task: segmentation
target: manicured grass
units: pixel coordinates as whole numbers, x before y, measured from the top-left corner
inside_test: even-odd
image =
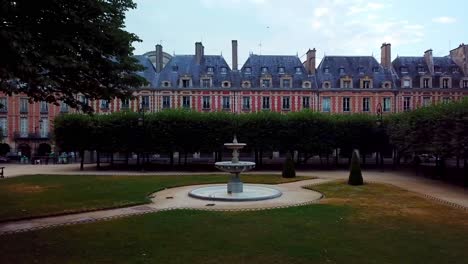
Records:
[[[226,263],[422,263],[465,263],[468,258],[466,247],[468,243],[468,212],[444,206],[391,186],[372,184],[352,188],[342,183],[332,183],[314,187],[326,195],[325,204],[312,205],[293,208],[253,212],[209,212],[185,210],[163,212],[102,222],[49,229],[12,235],[0,236],[0,263]]]
[[[165,188],[188,185],[210,183],[222,183],[227,182],[229,176],[225,175],[159,176],[81,176],[71,175],[32,175],[21,177],[5,179],[0,182],[0,221],[23,218],[82,211],[123,206],[149,202],[148,195]],[[274,184],[309,179],[305,177],[297,177],[293,179],[287,179],[272,175],[243,175],[242,179],[249,183],[257,183]]]

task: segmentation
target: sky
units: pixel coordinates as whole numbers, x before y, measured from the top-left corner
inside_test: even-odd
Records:
[[[465,12],[468,8],[468,0],[447,0],[441,1],[423,0],[290,0],[135,0],[137,8],[127,12],[126,23],[126,30],[139,36],[142,42],[134,43],[134,55],[153,50],[156,44],[162,44],[164,51],[170,54],[194,54],[196,41],[202,41],[205,48],[205,54],[212,55],[222,54],[228,63],[231,64],[231,40],[239,40],[239,64],[244,63],[250,53],[269,55],[297,55],[302,58],[309,48],[316,48],[319,62],[324,55],[373,55],[380,61],[380,48],[383,42],[392,43],[392,57],[401,56],[422,56],[427,49],[432,49],[435,57],[449,55],[449,50],[457,47],[462,43],[468,43],[468,17]]]

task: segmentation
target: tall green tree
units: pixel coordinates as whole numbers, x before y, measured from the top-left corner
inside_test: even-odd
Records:
[[[137,36],[124,30],[125,12],[136,7],[132,0],[43,0],[39,1],[21,0],[3,0],[0,5],[0,91],[10,94],[26,93],[33,101],[47,101],[51,103],[63,101],[72,107],[81,108],[85,111],[93,111],[90,107],[77,100],[76,94],[81,94],[90,99],[110,99],[115,97],[126,98],[131,96],[133,87],[138,87],[146,83],[144,79],[135,74],[141,67],[132,56],[133,49],[132,43],[139,40]]]

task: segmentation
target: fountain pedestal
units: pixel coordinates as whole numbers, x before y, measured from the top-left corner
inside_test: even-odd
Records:
[[[229,194],[232,193],[242,193],[243,191],[243,183],[240,179],[239,173],[231,174],[231,175],[230,179],[227,185],[227,191]]]

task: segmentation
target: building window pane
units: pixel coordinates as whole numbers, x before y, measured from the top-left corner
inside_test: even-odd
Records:
[[[144,109],[149,109],[150,100],[149,96],[142,96],[141,99],[141,108]]]
[[[364,81],[363,82],[363,88],[365,89],[369,89],[370,87],[370,81],[366,80]]]
[[[7,112],[8,110],[7,98],[6,97],[2,97],[1,99],[0,97],[0,112]]]
[[[183,108],[190,108],[190,96],[183,96],[182,100],[182,104]]]
[[[65,113],[67,113],[69,111],[69,107],[68,106],[65,102],[61,102],[60,105],[60,112]]]
[[[122,99],[121,102],[121,108],[124,109],[129,109],[130,103],[129,99]]]
[[[100,104],[100,108],[104,110],[110,109],[109,108],[109,100],[101,100]]]
[[[2,137],[6,137],[8,136],[8,132],[7,127],[8,129],[7,119],[6,117],[2,117],[1,119],[0,117],[0,132]]]
[[[282,83],[283,88],[291,88],[291,80],[289,79],[284,79],[283,78]]]
[[[285,110],[289,110],[290,108],[290,97],[283,97],[282,102],[282,109]]]
[[[365,97],[364,99],[363,97],[363,112],[369,112],[370,110],[370,99],[369,97]]]
[[[310,107],[310,97],[303,97],[302,100],[302,105],[304,109],[309,109]]]
[[[230,109],[230,97],[228,96],[223,96],[222,99],[222,108],[225,109]]]
[[[211,79],[202,79],[202,88],[210,88],[211,84]]]
[[[269,88],[271,83],[270,80],[271,79],[262,79],[262,88]]]
[[[40,124],[40,137],[42,138],[46,138],[48,137],[49,129],[49,120],[46,118],[42,118]]]
[[[171,100],[170,96],[163,96],[162,108],[165,109],[169,109],[171,106]]]
[[[343,100],[343,112],[349,112],[350,110],[350,98],[348,97],[344,97]]]
[[[29,102],[27,98],[21,98],[20,101],[20,112],[23,113],[27,113],[28,111]]]
[[[203,96],[203,109],[210,109],[210,97],[208,96]]]
[[[410,88],[410,80],[406,79],[403,81],[403,88]]]
[[[262,108],[265,109],[270,109],[270,97],[263,97]]]
[[[463,88],[468,88],[468,80],[463,80]]]
[[[423,97],[423,106],[429,106],[431,103],[431,97]]]
[[[389,97],[383,99],[383,111],[386,112],[390,112],[391,110],[391,98],[387,98]]]
[[[404,106],[403,104],[404,111],[409,111],[411,108],[411,97],[404,97]]]
[[[330,97],[323,97],[322,100],[322,111],[325,112],[330,112],[331,108],[330,103]]]
[[[449,88],[449,80],[450,79],[444,78],[442,82],[442,88]]]
[[[250,109],[250,97],[243,97],[243,103],[242,108],[248,110]]]
[[[44,101],[41,101],[40,104],[40,112],[43,113],[48,113],[48,103]]]
[[[23,117],[21,118],[20,119],[20,136],[23,137],[27,137],[29,132],[28,123],[28,119]]]

